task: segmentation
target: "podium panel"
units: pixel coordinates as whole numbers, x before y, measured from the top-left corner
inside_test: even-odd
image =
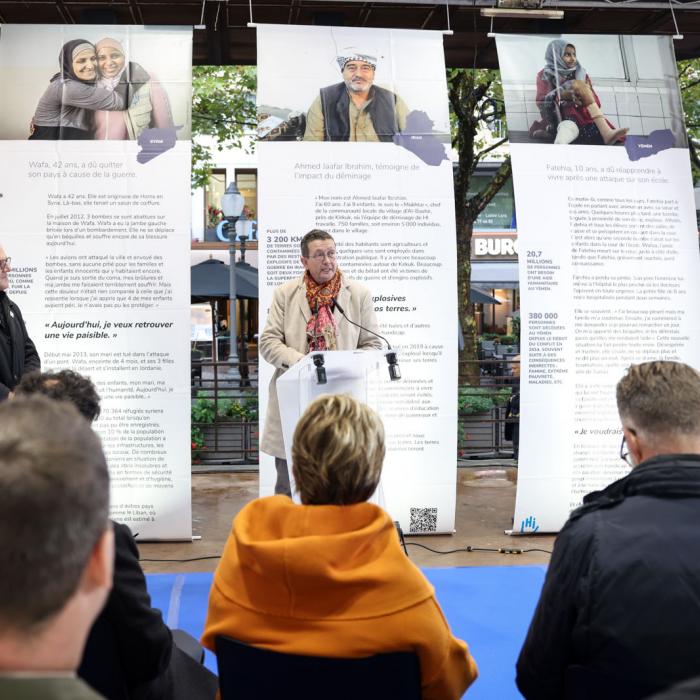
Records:
[[[382,386],[381,369],[386,374],[385,350],[353,351],[326,351],[307,355],[301,361],[289,368],[277,381],[277,389],[284,442],[293,499],[299,502],[292,470],[291,446],[296,425],[308,405],[319,396],[330,394],[349,394],[362,403],[367,404],[381,415],[378,399]],[[313,357],[318,354],[323,355],[326,383],[319,383]],[[370,501],[385,507],[381,482]]]

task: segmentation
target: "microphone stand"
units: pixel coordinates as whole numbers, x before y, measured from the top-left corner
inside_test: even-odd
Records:
[[[389,374],[391,381],[395,381],[401,379],[401,374],[396,353],[393,351],[389,342],[384,336],[353,321],[347,316],[342,306],[338,303],[337,299],[333,299],[332,306],[338,309],[342,315],[348,322],[366,332],[379,338],[385,342],[389,351],[386,355],[388,366]]]

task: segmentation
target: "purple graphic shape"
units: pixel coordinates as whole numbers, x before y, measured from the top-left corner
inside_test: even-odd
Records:
[[[672,131],[667,129],[652,131],[648,136],[628,135],[625,141],[625,146],[630,160],[635,161],[652,155],[675,146],[675,141]]]
[[[448,160],[444,144],[439,141],[433,133],[434,123],[425,112],[414,110],[407,115],[406,122],[406,127],[402,133],[393,135],[394,144],[405,148],[413,153],[424,162],[429,165],[437,166],[444,160]]]
[[[176,143],[176,132],[180,127],[168,127],[166,128],[152,128],[144,130],[138,137],[138,144],[141,148],[137,155],[137,161],[140,163],[146,163],[163,153],[173,148]]]

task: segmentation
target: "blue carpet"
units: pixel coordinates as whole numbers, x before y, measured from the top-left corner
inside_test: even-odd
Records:
[[[515,672],[514,666],[536,604],[544,578],[545,566],[432,568],[422,570],[435,587],[437,598],[456,637],[466,640],[479,667],[480,677],[465,696],[469,700],[516,700],[522,697],[514,685]],[[208,573],[188,574],[151,574],[147,576],[148,587],[155,607],[161,609],[169,626],[184,629],[199,639],[202,633],[212,575]],[[207,651],[206,665],[216,673],[215,657]]]

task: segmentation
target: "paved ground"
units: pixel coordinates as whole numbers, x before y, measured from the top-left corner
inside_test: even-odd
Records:
[[[494,549],[503,548],[539,549],[551,551],[554,537],[546,535],[513,537],[503,533],[511,527],[516,488],[517,470],[505,462],[493,461],[458,469],[456,532],[452,535],[413,537],[406,540],[441,551],[463,550],[467,547]],[[173,572],[212,571],[215,567],[229,532],[232,519],[242,506],[258,494],[258,473],[240,473],[193,474],[192,490],[193,506],[193,533],[202,538],[189,543],[144,543],[140,545],[142,559],[165,559],[174,561],[142,562],[147,573]],[[420,567],[499,566],[545,564],[549,561],[549,554],[542,552],[528,552],[521,554],[463,551],[441,555],[411,544],[408,548],[411,559]]]

